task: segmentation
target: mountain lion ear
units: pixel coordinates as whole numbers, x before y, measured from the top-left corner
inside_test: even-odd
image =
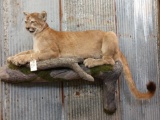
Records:
[[[26,17],[29,13],[27,12],[23,12],[23,13]]]
[[[45,21],[47,20],[47,13],[44,11],[43,11],[39,14],[39,18]]]

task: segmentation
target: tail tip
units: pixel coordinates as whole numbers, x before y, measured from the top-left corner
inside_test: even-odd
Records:
[[[150,81],[147,85],[147,90],[152,93],[154,93],[156,90],[156,84],[154,82]]]

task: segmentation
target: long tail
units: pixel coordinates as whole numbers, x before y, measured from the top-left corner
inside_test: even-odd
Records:
[[[122,54],[124,53],[121,53],[121,57],[123,68],[123,70],[124,76],[127,82],[129,88],[131,92],[135,97],[135,98],[140,99],[150,99],[154,94],[156,90],[156,86],[154,82],[149,82],[147,85],[147,90],[149,90],[145,93],[140,92],[137,88],[132,78],[132,77],[128,64],[126,59],[124,55]]]

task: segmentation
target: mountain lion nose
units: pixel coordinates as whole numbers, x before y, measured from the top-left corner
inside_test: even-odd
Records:
[[[28,30],[31,28],[27,27],[25,28]]]

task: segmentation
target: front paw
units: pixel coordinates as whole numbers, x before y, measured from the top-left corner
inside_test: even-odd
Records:
[[[11,56],[7,58],[7,62],[10,63],[12,62],[15,56]]]
[[[88,59],[85,59],[83,63],[84,63],[85,67],[86,67],[90,68],[95,66],[94,63],[95,59],[91,58],[86,58]]]
[[[28,61],[26,61],[26,59],[22,56],[15,56],[11,61],[14,65],[19,66],[26,64]]]

